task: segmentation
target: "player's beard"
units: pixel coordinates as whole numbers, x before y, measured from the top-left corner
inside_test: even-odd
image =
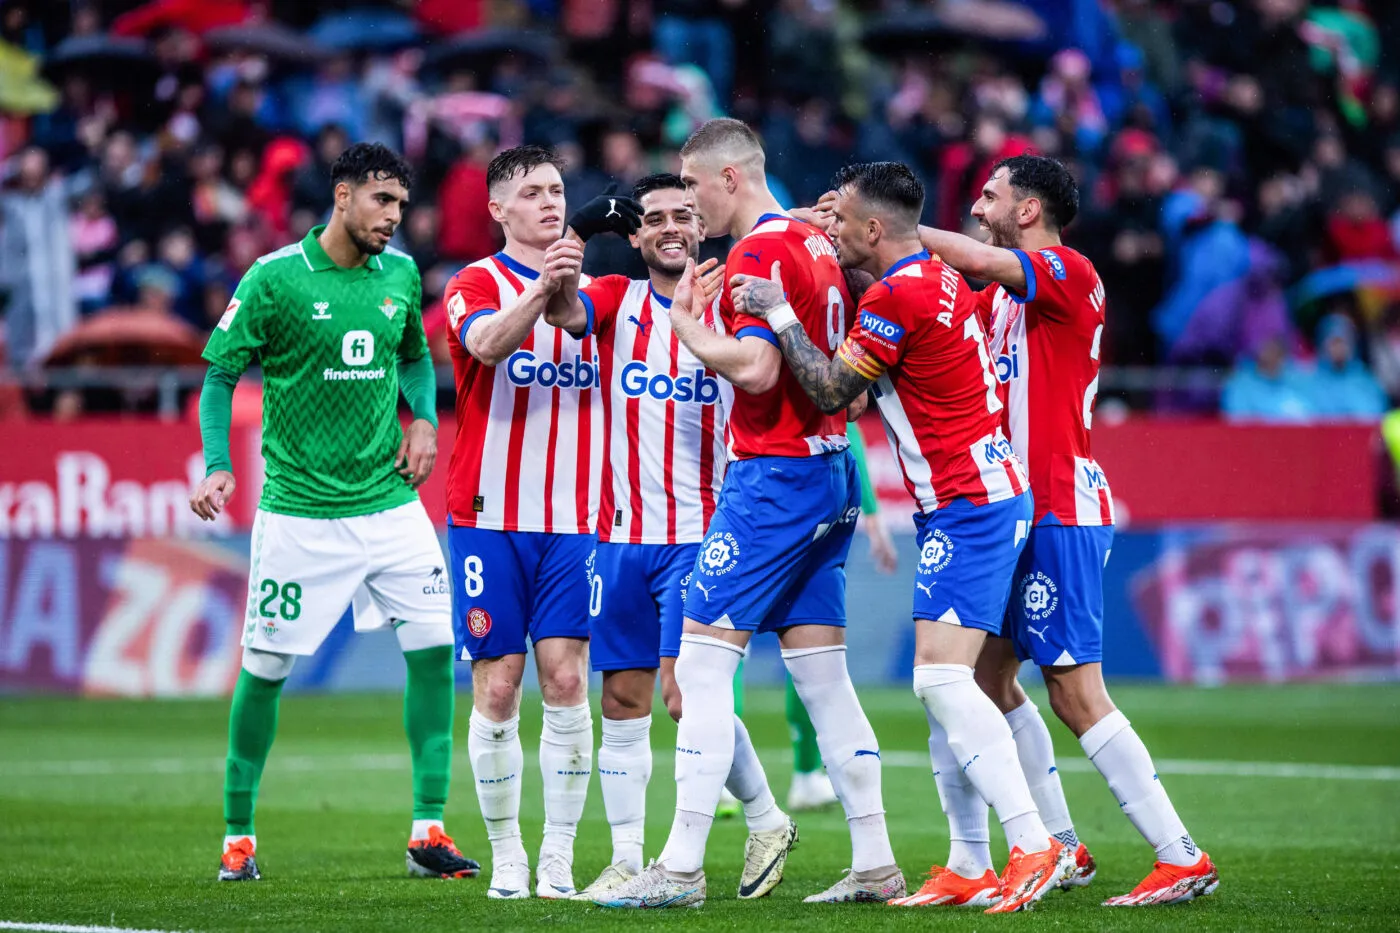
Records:
[[[366,255],[378,255],[383,252],[388,243],[379,243],[376,239],[367,239],[347,224],[346,229],[348,235],[352,242],[360,253]],[[373,237],[373,231],[369,231],[369,235]]]
[[[1000,223],[986,220],[987,228],[989,234],[988,244],[995,247],[1012,249],[1020,247],[1020,231],[1014,220],[1008,218]]]

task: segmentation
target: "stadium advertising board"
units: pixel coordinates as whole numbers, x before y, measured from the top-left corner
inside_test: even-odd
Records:
[[[223,695],[231,690],[240,664],[240,620],[246,592],[246,559],[218,545],[174,539],[110,537],[72,539],[0,540],[0,689],[126,696]]]

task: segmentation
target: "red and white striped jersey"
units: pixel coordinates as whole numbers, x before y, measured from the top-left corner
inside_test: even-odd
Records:
[[[1058,246],[1037,251],[1015,250],[1027,277],[1026,294],[1018,297],[999,285],[985,289],[983,302],[989,313],[991,344],[1006,402],[1006,429],[1014,449],[1028,466],[1035,503],[1035,523],[1049,520],[1064,525],[1100,526],[1114,524],[1114,505],[1107,478],[1090,453],[1090,430],[1098,386],[1100,344],[1105,320],[1105,292],[1094,266],[1074,249]]]
[[[654,292],[649,281],[606,275],[579,291],[589,315],[587,333],[595,339],[600,363],[606,445],[598,529],[599,541],[636,544],[673,544],[701,542],[711,518],[724,473],[726,459],[723,441],[725,418],[734,394],[729,384],[698,360],[679,340],[671,325],[668,299]],[[705,323],[723,332],[713,306]]]
[[[451,525],[508,531],[586,534],[595,531],[602,455],[602,409],[598,361],[592,337],[577,339],[539,319],[518,350],[496,367],[481,364],[466,351],[462,338],[476,318],[511,308],[538,273],[500,252],[463,268],[446,286],[445,299],[451,331],[458,338],[449,342],[455,375],[457,431],[449,464],[447,484],[448,518]]]
[[[849,301],[843,275],[829,237],[819,229],[783,215],[763,214],[751,232],[737,241],[728,254],[720,307],[727,329],[737,337],[757,336],[777,345],[777,339],[764,319],[735,312],[729,281],[736,273],[778,280],[809,339],[825,354],[833,353],[845,334]],[[805,457],[848,448],[844,412],[826,416],[812,402],[788,367],[783,364],[774,387],[762,394],[736,393],[728,430],[731,460],[760,456]]]
[[[907,488],[922,512],[929,513],[961,497],[980,505],[1012,498],[1030,487],[1029,479],[1002,430],[1002,403],[975,297],[956,272],[924,251],[902,259],[866,291],[859,304],[854,327],[836,353],[843,361],[875,383],[877,405]]]

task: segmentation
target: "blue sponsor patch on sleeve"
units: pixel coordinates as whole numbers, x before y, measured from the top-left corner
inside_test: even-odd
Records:
[[[1066,277],[1066,268],[1062,260],[1052,251],[1048,249],[1039,250],[1040,255],[1044,258],[1050,267],[1054,280],[1064,280]]]
[[[867,310],[863,310],[860,314],[860,324],[865,331],[886,341],[891,344],[897,344],[903,337],[906,329]]]

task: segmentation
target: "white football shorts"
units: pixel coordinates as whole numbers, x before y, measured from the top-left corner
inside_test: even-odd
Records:
[[[325,519],[290,516],[258,510],[252,532],[249,588],[242,645],[261,651],[295,655],[313,655],[349,607],[353,605],[355,631],[367,631],[391,625],[428,626],[400,643],[427,647],[453,643],[449,581],[439,539],[420,501],[415,501],[381,512],[347,518]]]

